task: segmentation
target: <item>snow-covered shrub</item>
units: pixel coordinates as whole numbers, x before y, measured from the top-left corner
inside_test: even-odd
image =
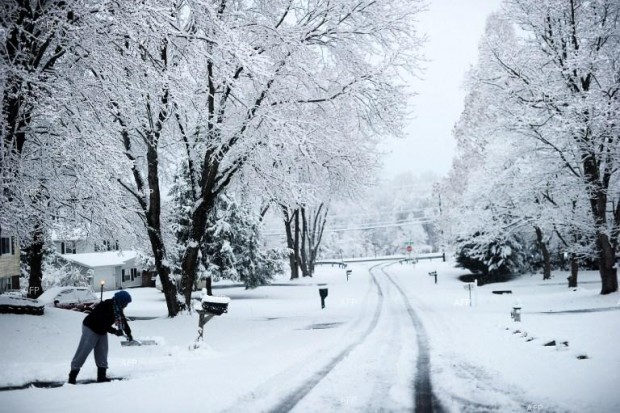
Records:
[[[524,252],[524,246],[518,237],[513,237],[509,239],[499,240],[491,240],[487,242],[481,242],[485,239],[484,234],[478,233],[469,239],[457,241],[456,256],[457,266],[467,269],[475,273],[492,276],[514,273],[522,273],[527,267],[527,261]]]
[[[85,271],[74,265],[63,260],[55,254],[52,254],[47,256],[44,262],[43,269],[42,287],[44,291],[51,287],[60,286],[62,287],[67,286],[86,287],[91,285],[92,274],[92,270]]]

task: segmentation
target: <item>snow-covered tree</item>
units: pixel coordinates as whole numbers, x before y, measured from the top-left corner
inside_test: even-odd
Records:
[[[72,74],[84,51],[79,47],[84,38],[93,34],[84,22],[91,13],[93,5],[77,1],[40,0],[36,1],[3,1],[0,14],[3,29],[0,33],[0,88],[3,97],[1,130],[3,142],[0,158],[0,174],[2,181],[0,226],[10,229],[19,236],[29,272],[29,295],[41,294],[42,271],[45,251],[49,245],[51,231],[60,227],[84,228],[85,236],[96,239],[109,238],[111,232],[127,230],[130,226],[117,206],[123,204],[122,195],[116,190],[112,180],[116,168],[113,162],[115,150],[105,146],[106,141],[84,131],[76,96],[77,84]]]
[[[620,28],[617,23],[620,18],[620,4],[614,0],[604,0],[593,2],[582,0],[538,2],[527,0],[513,0],[506,3],[505,13],[524,33],[519,45],[520,59],[513,59],[513,52],[497,49],[496,64],[504,69],[505,90],[511,98],[508,102],[513,106],[513,111],[521,116],[511,119],[515,128],[522,136],[550,149],[564,162],[565,171],[581,182],[580,189],[584,191],[589,201],[596,242],[596,251],[602,283],[602,295],[618,290],[617,272],[614,267],[620,226],[620,211],[616,207],[620,201],[619,167],[620,153],[620,127],[617,121],[620,105],[617,95],[620,88],[620,76],[617,68],[620,61]]]
[[[614,113],[618,113],[617,91],[620,85],[617,70],[619,46],[617,20],[620,15],[620,6],[614,1],[548,1],[512,0],[505,2],[503,13],[491,18],[480,49],[480,62],[471,75],[470,91],[464,114],[456,130],[461,152],[453,177],[461,180],[461,185],[452,185],[447,198],[455,202],[448,206],[453,226],[460,212],[471,211],[477,201],[480,205],[472,215],[477,215],[479,225],[470,225],[469,235],[510,230],[524,231],[527,225],[532,226],[539,243],[555,234],[573,255],[582,246],[590,246],[599,263],[603,294],[617,290],[617,277],[613,265],[617,248],[618,218],[618,128]]]
[[[422,8],[422,1],[337,0],[332,2],[283,1],[233,2],[224,0],[208,2],[190,0],[137,2],[105,0],[95,2],[17,1],[3,3],[3,40],[1,85],[3,94],[2,199],[3,213],[10,205],[13,215],[2,215],[8,226],[18,217],[33,246],[33,269],[41,267],[42,242],[53,218],[70,223],[83,219],[91,229],[124,230],[139,235],[145,233],[163,285],[170,316],[176,315],[176,289],[170,279],[167,239],[171,238],[161,221],[166,207],[161,192],[171,172],[184,162],[189,176],[190,216],[181,265],[187,302],[198,270],[200,252],[210,243],[209,216],[216,208],[216,200],[234,185],[249,185],[269,203],[305,206],[316,205],[325,199],[324,185],[348,193],[368,181],[377,164],[373,151],[379,137],[400,134],[404,115],[404,92],[399,86],[400,71],[414,69],[420,43],[411,19]],[[130,228],[132,212],[142,221],[143,228]],[[40,275],[34,275],[33,284],[40,283]]]
[[[101,3],[91,17],[91,24],[98,28],[93,36],[83,39],[81,46],[84,55],[78,65],[80,84],[79,95],[91,128],[87,132],[102,136],[109,147],[121,153],[124,159],[115,159],[123,170],[115,176],[115,180],[128,196],[127,207],[141,219],[151,255],[162,284],[170,317],[178,313],[176,284],[170,278],[171,271],[165,240],[167,235],[162,224],[163,202],[161,189],[169,172],[175,170],[174,160],[178,154],[173,118],[176,103],[175,95],[185,93],[183,80],[186,76],[187,64],[183,57],[187,46],[183,41],[176,42],[179,38],[183,21],[174,2],[156,1],[146,3],[122,2],[110,0]]]
[[[299,152],[309,158],[317,147],[331,149],[333,143],[350,150],[331,153],[352,163],[351,150],[366,147],[373,137],[398,132],[402,118],[402,96],[394,81],[399,70],[411,64],[419,45],[410,18],[420,10],[420,2],[339,0],[334,2],[264,1],[253,3],[220,1],[207,3],[186,1],[183,10],[189,17],[185,38],[197,46],[192,92],[185,97],[200,111],[190,111],[191,104],[179,105],[179,125],[184,134],[195,196],[188,247],[185,252],[182,263],[186,300],[189,300],[189,287],[196,277],[198,258],[207,224],[207,217],[217,198],[240,174],[257,176],[256,184],[265,187],[287,185],[294,188],[289,179]]]
[[[45,224],[31,215],[28,221],[10,212],[19,211],[27,204],[45,209],[47,195],[44,182],[31,183],[25,191],[23,187],[25,183],[21,176],[24,171],[22,161],[29,149],[28,144],[37,139],[46,146],[52,132],[47,126],[44,100],[52,93],[52,87],[57,77],[55,67],[66,52],[70,43],[67,34],[75,18],[73,11],[64,1],[14,1],[8,0],[0,6],[0,73],[0,89],[2,93],[2,126],[0,130],[2,141],[0,156],[0,175],[3,184],[0,202],[3,212],[0,227],[10,228],[14,232],[20,232],[22,244],[30,259],[30,296],[34,297],[42,292],[41,285]]]

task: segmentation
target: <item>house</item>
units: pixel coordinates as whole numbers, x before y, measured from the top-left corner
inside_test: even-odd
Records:
[[[91,285],[95,291],[100,291],[102,284],[104,290],[114,290],[122,288],[139,287],[143,285],[143,270],[138,263],[136,251],[114,251],[68,254],[60,255],[61,259],[69,263],[73,266],[79,269],[81,273],[91,279]],[[150,281],[150,273],[148,276]]]
[[[81,229],[65,230],[59,229],[52,231],[52,239],[56,252],[61,255],[68,254],[78,254],[105,251],[119,251],[120,249],[118,240],[112,241],[104,241],[97,243],[89,239],[87,231]]]
[[[0,233],[0,293],[9,290],[18,290],[20,287],[19,283],[20,275],[20,254],[19,243],[16,237],[9,234]]]

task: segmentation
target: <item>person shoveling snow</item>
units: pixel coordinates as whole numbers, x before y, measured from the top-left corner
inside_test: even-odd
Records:
[[[123,310],[132,300],[128,292],[121,290],[114,294],[113,298],[100,302],[93,310],[90,314],[85,317],[82,327],[82,335],[77,349],[71,363],[71,369],[69,375],[68,383],[75,384],[79,372],[89,354],[94,350],[94,356],[97,367],[97,382],[107,382],[111,380],[105,375],[108,367],[107,356],[108,358],[108,344],[107,333],[114,334],[118,336],[126,335],[129,341],[133,341],[130,328],[124,315]]]

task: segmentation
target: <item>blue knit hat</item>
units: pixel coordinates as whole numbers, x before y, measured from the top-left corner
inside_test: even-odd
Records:
[[[132,302],[132,299],[129,293],[123,290],[122,290],[120,291],[119,291],[114,294],[114,298],[119,305],[123,306],[123,307]]]

